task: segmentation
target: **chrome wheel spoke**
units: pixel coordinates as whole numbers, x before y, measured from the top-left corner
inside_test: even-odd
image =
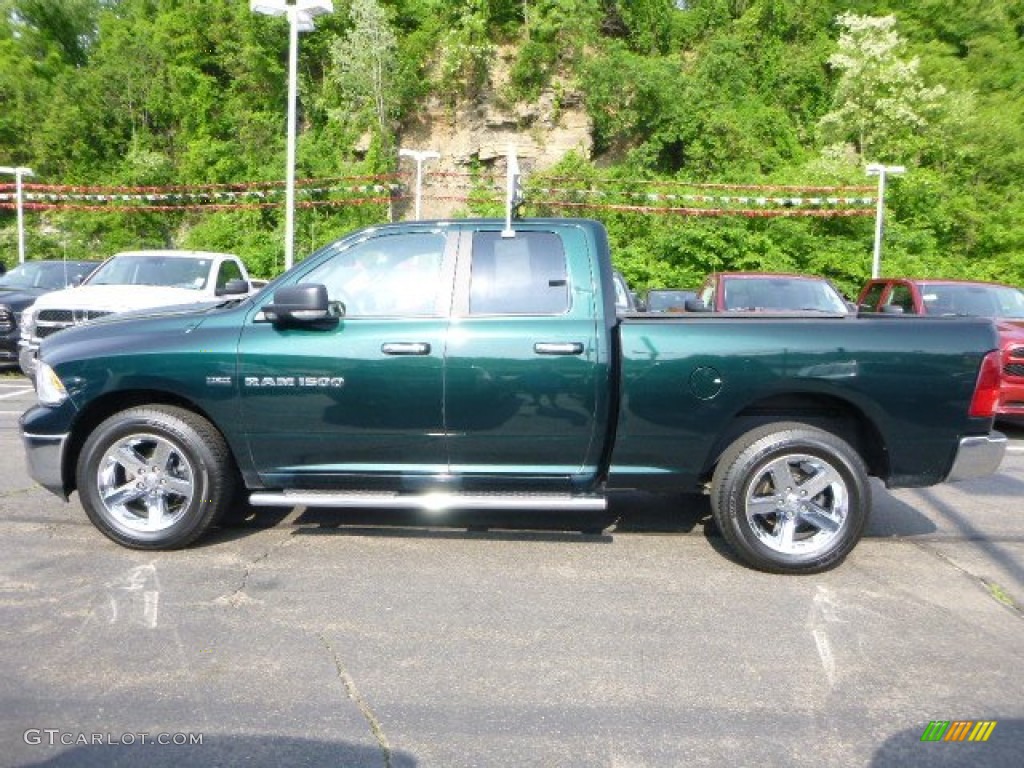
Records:
[[[806,510],[802,511],[800,515],[801,520],[813,526],[818,530],[833,534],[838,531],[841,526],[841,521],[836,519],[830,511],[822,507],[812,503],[807,505]]]
[[[794,518],[783,516],[779,516],[776,522],[772,538],[776,543],[777,548],[781,551],[789,551],[793,546],[797,522]]]
[[[137,487],[137,483],[133,481],[116,488],[105,490],[101,488],[101,491],[104,504],[109,508],[121,507],[124,505],[136,500],[145,495],[146,491]]]
[[[128,443],[123,443],[111,454],[110,458],[114,461],[119,464],[127,471],[134,475],[144,472],[148,467],[147,460],[137,452],[135,445]]]
[[[191,481],[183,478],[173,477],[166,477],[164,487],[165,491],[179,496],[190,497],[192,492],[193,487]]]
[[[797,482],[794,476],[793,469],[788,458],[784,457],[772,462],[766,468],[766,472],[770,477],[776,493],[796,486]]]
[[[817,465],[814,465],[815,474],[809,478],[799,486],[801,492],[806,493],[806,498],[810,499],[814,498],[827,489],[834,483],[840,480],[837,473],[830,468],[827,469]]]
[[[162,493],[148,495],[145,503],[147,510],[147,522],[149,527],[153,529],[160,529],[168,512],[166,498]]]
[[[751,497],[747,503],[747,513],[748,517],[762,517],[773,513],[778,510],[779,502],[779,497],[775,495],[763,496]]]
[[[154,449],[150,462],[150,466],[160,470],[166,471],[169,467],[172,458],[177,456],[171,445],[165,442],[159,442]]]

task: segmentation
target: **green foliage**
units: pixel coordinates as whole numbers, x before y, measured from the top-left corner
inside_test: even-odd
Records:
[[[487,0],[471,0],[463,4],[443,5],[448,10],[443,15],[448,21],[441,35],[440,58],[438,69],[438,91],[453,104],[460,96],[472,98],[479,94],[487,81],[490,64],[495,52],[495,45],[489,35],[489,4]]]
[[[337,106],[329,112],[329,118],[346,126],[350,125],[358,131],[372,129],[382,144],[392,147],[400,91],[397,80],[399,70],[395,56],[398,46],[397,38],[384,8],[375,0],[353,0],[350,11],[353,26],[331,48],[331,66],[327,79],[337,96]]]
[[[914,140],[926,136],[927,130],[941,113],[946,90],[943,86],[926,87],[919,73],[919,59],[905,57],[905,41],[896,31],[897,20],[894,16],[872,17],[844,14],[837,20],[842,29],[837,52],[829,58],[829,63],[841,73],[834,96],[835,108],[821,119],[821,130],[826,141],[852,142],[861,156],[873,160],[889,161],[900,156],[917,156],[919,144]]]
[[[527,177],[527,185],[555,175],[575,202],[591,203],[594,189],[618,196],[640,189],[635,180],[822,185],[865,185],[864,160],[900,163],[909,169],[888,187],[883,272],[984,278],[1024,285],[1024,2],[1017,0],[686,0],[469,0],[340,0],[300,42],[298,176],[321,178],[393,170],[396,143],[428,99],[454,105],[489,93],[497,52],[513,51],[507,99],[531,101],[552,84],[581,94],[592,124],[593,158],[570,155],[556,168]],[[239,0],[0,0],[0,164],[28,164],[44,183],[159,186],[280,180],[284,175],[288,29],[283,19],[255,15]],[[636,287],[692,287],[714,269],[797,270],[827,275],[852,294],[870,270],[872,219],[778,219],[706,218],[583,208],[607,223],[618,265]],[[239,252],[255,273],[269,278],[282,267],[283,211],[276,205],[252,210],[147,213],[73,212],[28,215],[28,248],[31,256],[100,257],[125,247],[182,245]],[[386,219],[385,205],[329,205],[297,211],[296,252],[300,257],[353,227]],[[481,174],[466,211],[496,216],[504,212]],[[16,260],[13,211],[0,209],[0,259]],[[566,209],[527,204],[527,213],[565,215]]]

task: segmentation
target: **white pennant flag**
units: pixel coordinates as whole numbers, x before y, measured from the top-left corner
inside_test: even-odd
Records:
[[[523,190],[521,184],[521,175],[515,145],[510,145],[508,149],[507,164],[506,211],[506,226],[502,233],[502,238],[510,238],[516,236],[512,226],[512,220],[515,207],[523,202]]]

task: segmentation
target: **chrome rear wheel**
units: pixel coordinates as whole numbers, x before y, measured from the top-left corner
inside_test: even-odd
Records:
[[[813,573],[836,566],[853,549],[865,530],[871,505],[870,488],[865,463],[851,445],[832,432],[800,422],[779,422],[755,428],[737,438],[722,454],[712,477],[711,496],[713,517],[723,536],[744,561],[762,570],[787,573]]]

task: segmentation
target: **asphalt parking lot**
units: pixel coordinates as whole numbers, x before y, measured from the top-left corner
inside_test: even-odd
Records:
[[[219,530],[186,552],[142,553],[120,548],[92,529],[75,497],[68,505],[31,484],[17,434],[17,417],[34,399],[25,380],[0,376],[0,731],[3,765],[510,766],[1020,766],[1024,752],[1024,430],[1013,430],[1011,450],[998,476],[959,485],[889,493],[877,485],[870,533],[841,567],[826,574],[796,578],[761,574],[736,563],[706,522],[704,498],[634,496],[618,501],[607,519],[411,517],[397,514],[292,510]],[[921,741],[932,721],[996,722],[987,742]]]

